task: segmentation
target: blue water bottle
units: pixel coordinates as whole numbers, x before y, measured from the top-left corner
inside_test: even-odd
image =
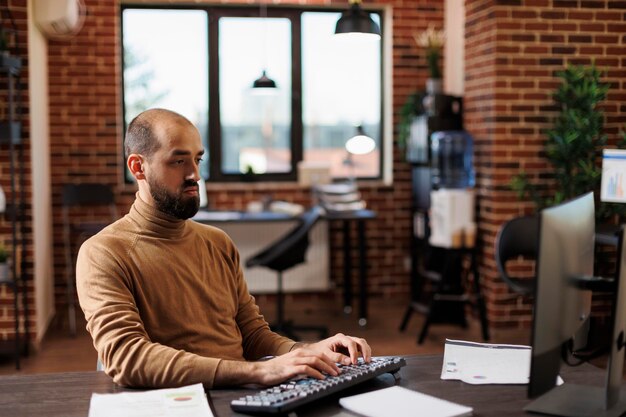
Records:
[[[432,184],[434,189],[445,188],[470,188],[474,186],[475,182],[475,177],[473,165],[473,139],[471,135],[464,131],[438,131],[431,134],[431,154],[432,158],[431,171]]]

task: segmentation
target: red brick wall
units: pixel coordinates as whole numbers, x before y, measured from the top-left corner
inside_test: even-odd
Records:
[[[2,8],[3,27],[12,29],[7,11],[9,8],[17,29],[17,45],[14,44],[15,38],[10,37],[10,53],[22,59],[22,68],[19,81],[16,85],[20,90],[19,95],[22,111],[21,116],[23,145],[21,145],[23,152],[23,158],[19,158],[18,147],[15,148],[15,155],[16,168],[22,165],[24,174],[24,198],[25,202],[23,212],[25,235],[20,234],[21,227],[18,227],[18,240],[23,236],[26,245],[25,260],[23,274],[25,278],[32,278],[32,245],[31,182],[31,166],[30,162],[29,123],[28,71],[27,50],[27,0],[0,0],[0,8]],[[14,334],[14,300],[12,288],[5,285],[0,285],[0,341],[11,339]],[[9,145],[4,143],[0,147],[0,184],[5,193],[8,205],[11,201],[13,194],[19,201],[20,195],[20,181],[16,178],[16,189],[14,194],[11,189],[11,174],[10,170]],[[10,252],[12,248],[12,223],[8,214],[0,214],[0,240]],[[0,121],[6,121],[7,102],[8,100],[6,78],[0,74]],[[27,281],[30,324],[30,329],[33,329],[34,318],[33,309],[33,290],[31,281]],[[19,256],[13,259],[13,263],[21,266],[21,260]],[[18,242],[18,254],[21,253],[20,246]],[[22,320],[21,327],[25,326]]]
[[[606,114],[605,129],[610,141],[614,141],[626,122],[626,46],[626,1],[588,0],[477,0],[466,2],[466,127],[476,138],[476,160],[478,192],[480,197],[480,230],[484,243],[481,272],[488,300],[488,316],[492,326],[529,326],[531,318],[530,305],[514,298],[498,277],[494,262],[494,241],[499,226],[510,218],[534,211],[531,202],[520,202],[508,186],[512,176],[522,170],[530,174],[532,179],[550,182],[544,178],[550,167],[542,157],[545,129],[550,127],[555,110],[550,94],[559,83],[554,73],[570,63],[588,64],[594,61],[598,67],[606,71],[605,81],[612,85],[603,108]]]

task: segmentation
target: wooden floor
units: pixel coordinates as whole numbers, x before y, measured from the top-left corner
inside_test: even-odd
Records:
[[[405,355],[442,353],[445,339],[450,338],[477,341],[482,341],[479,324],[476,320],[470,319],[468,328],[464,329],[459,326],[446,324],[436,324],[431,327],[425,342],[420,346],[415,342],[423,321],[423,316],[414,313],[405,332],[400,332],[398,328],[406,308],[408,299],[371,299],[369,305],[370,309],[368,325],[364,327],[358,326],[355,313],[344,315],[339,298],[299,299],[295,300],[288,296],[286,306],[286,314],[300,324],[320,324],[328,326],[331,333],[341,332],[367,339],[375,355]],[[17,372],[11,356],[0,356],[0,374],[61,372],[95,370],[97,356],[90,337],[84,329],[84,320],[79,320],[77,337],[70,337],[64,326],[56,325],[52,327],[43,341],[38,351],[21,360],[22,369]],[[492,343],[516,343],[529,344],[529,331],[492,331]],[[261,296],[257,301],[266,318],[271,321],[274,315],[274,299]]]

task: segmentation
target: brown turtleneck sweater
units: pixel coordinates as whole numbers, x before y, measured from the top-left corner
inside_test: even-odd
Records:
[[[272,333],[248,290],[240,266],[238,252],[229,237],[219,229],[194,222],[175,219],[151,207],[137,196],[129,214],[106,228],[83,244],[78,255],[76,274],[78,297],[99,357],[108,373],[117,384],[139,387],[172,387],[201,382],[211,388],[220,359],[239,360],[254,360],[266,355],[279,355],[289,351],[296,342]]]

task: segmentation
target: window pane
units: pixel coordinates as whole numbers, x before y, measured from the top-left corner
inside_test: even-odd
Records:
[[[208,121],[208,53],[207,37],[208,23],[206,12],[197,10],[165,10],[123,9],[123,42],[124,65],[123,71],[124,87],[125,121],[127,125],[140,112],[149,108],[160,107],[175,111],[185,116],[198,127],[204,142],[205,151],[208,151],[207,135]],[[208,176],[208,155],[205,155],[201,170],[204,178]]]
[[[331,161],[331,175],[335,177],[355,176],[360,177],[380,177],[381,131],[381,40],[334,37],[335,25],[341,14],[322,12],[304,12],[302,16],[302,64],[304,160],[314,162]],[[345,142],[356,134],[356,128],[361,124],[366,134],[376,141],[375,151],[365,155],[356,155],[352,156],[353,168],[343,163],[346,158]],[[372,18],[380,25],[380,15],[371,13]]]
[[[222,152],[222,172],[228,174],[242,173],[251,170],[255,173],[285,173],[291,170],[291,22],[284,18],[225,18],[219,20],[219,76],[221,136]],[[252,89],[253,81],[261,76],[265,68],[268,77],[275,81],[278,88],[273,90],[273,94],[259,94],[260,90],[267,92],[268,89]]]

